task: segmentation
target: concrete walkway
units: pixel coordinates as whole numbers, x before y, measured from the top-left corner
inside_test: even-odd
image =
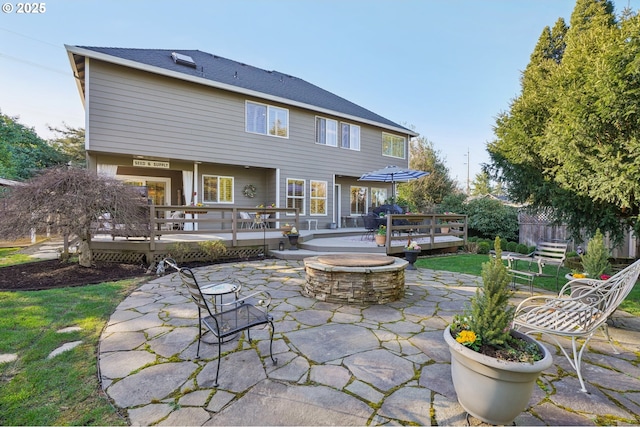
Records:
[[[253,345],[241,337],[224,345],[219,388],[213,388],[217,352],[216,345],[203,344],[200,360],[195,359],[197,340],[197,311],[175,273],[149,281],[124,300],[114,312],[100,339],[99,362],[102,387],[117,406],[126,410],[132,425],[466,425],[465,414],[456,399],[450,376],[450,356],[441,333],[454,314],[460,312],[479,284],[479,277],[422,269],[406,272],[406,296],[396,303],[364,307],[323,303],[303,296],[304,268],[300,261],[270,260],[258,262],[213,265],[196,270],[201,282],[234,281],[243,285],[242,294],[259,289],[268,290],[274,298],[271,312],[275,319],[274,353],[279,362],[274,366],[268,356],[268,330],[252,331]],[[616,354],[600,335],[594,338],[583,358],[583,371],[589,393],[581,393],[576,375],[564,357],[556,350],[553,367],[543,373],[530,401],[530,407],[516,419],[516,425],[624,425],[640,423],[640,322],[619,311],[610,330],[621,354]],[[543,338],[552,351],[557,348]],[[520,291],[515,299],[528,296]]]

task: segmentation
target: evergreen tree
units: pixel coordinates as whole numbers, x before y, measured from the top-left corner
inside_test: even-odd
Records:
[[[493,178],[503,178],[511,199],[555,215],[556,222],[566,222],[575,237],[581,228],[592,234],[597,227],[607,232],[618,241],[628,223],[640,230],[638,221],[640,193],[640,45],[638,38],[640,27],[638,15],[627,11],[619,22],[614,18],[612,2],[599,0],[578,0],[570,20],[571,26],[567,29],[559,20],[552,30],[544,29],[522,78],[521,93],[512,103],[509,110],[498,117],[495,132],[496,138],[488,147],[491,160],[490,170]]]
[[[495,256],[490,255],[488,261],[482,265],[483,288],[477,288],[475,297],[472,299],[469,314],[469,323],[470,329],[480,336],[483,345],[498,347],[504,344],[510,336],[510,329],[514,311],[514,307],[509,304],[509,298],[511,293],[508,288],[511,279],[501,257],[500,237],[496,237],[494,242]]]
[[[85,130],[82,128],[74,128],[63,122],[63,128],[48,127],[49,129],[57,134],[56,138],[50,140],[49,144],[54,147],[59,151],[65,154],[72,163],[77,166],[84,166],[86,162],[85,153]]]

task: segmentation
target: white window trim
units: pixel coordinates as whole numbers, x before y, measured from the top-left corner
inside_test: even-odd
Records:
[[[235,178],[232,176],[227,176],[208,174],[202,174],[201,177],[202,199],[202,203],[209,204],[217,203],[218,204],[233,204],[235,199]],[[212,177],[217,178],[217,201],[204,201],[204,190],[205,186],[204,183],[205,177]],[[231,179],[232,186],[231,191],[231,201],[220,201],[220,178],[227,179]]]
[[[299,210],[299,215],[306,215],[306,180],[299,178],[286,178],[285,196],[285,207],[289,207],[287,202],[289,198],[295,199],[302,200],[302,207],[300,211]],[[288,189],[289,185],[289,181],[302,181],[303,195],[301,196],[289,196]],[[289,216],[293,216],[296,214],[287,212],[286,215]]]
[[[338,147],[339,124],[337,120],[326,118],[328,117],[316,116],[315,119],[315,140],[316,144],[321,145],[332,147]],[[334,143],[332,144],[327,143],[327,124],[332,123],[335,125]],[[325,120],[325,142],[319,142],[318,127],[318,120]]]
[[[320,180],[310,180],[309,202],[310,208],[309,207],[310,212],[309,215],[312,216],[324,216],[324,217],[328,216],[328,207],[327,203],[328,195],[328,182]],[[311,200],[324,200],[325,213],[311,213]],[[324,184],[325,192],[325,197],[313,197],[311,189],[313,183],[319,183]]]
[[[280,138],[287,139],[289,138],[290,128],[290,120],[289,109],[273,105],[252,101],[245,100],[245,132],[254,134]],[[258,132],[252,131],[247,129],[248,124],[247,107],[250,104],[267,107],[266,108],[265,128],[264,132]],[[285,112],[287,121],[286,126],[286,136],[283,136],[276,134],[273,135],[269,133],[269,126],[271,115],[274,109],[277,109]]]
[[[393,155],[384,153],[384,150],[382,153],[383,156],[401,159],[405,159],[407,156],[407,141],[406,137],[404,137],[390,133],[382,132],[382,143],[384,143],[385,134],[394,138],[398,138],[403,140],[403,155],[402,157],[394,156]],[[384,144],[382,144],[382,147],[384,147]]]
[[[361,127],[357,125],[347,122],[340,122],[339,129],[339,144],[340,148],[347,149],[355,151],[360,151],[361,143]],[[343,147],[342,142],[343,135],[342,134],[343,129],[343,125],[349,125],[349,147]],[[354,148],[354,145],[352,137],[354,129],[358,129],[357,148]]]

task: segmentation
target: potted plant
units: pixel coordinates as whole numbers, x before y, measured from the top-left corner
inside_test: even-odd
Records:
[[[288,237],[291,246],[290,250],[298,250],[297,246],[298,242],[299,234],[296,228],[297,227],[292,227],[289,231],[284,234]]]
[[[416,270],[414,264],[418,256],[421,252],[421,248],[416,241],[410,241],[404,248],[404,252],[405,258],[409,263],[406,269],[409,270]]]
[[[585,278],[599,280],[607,280],[610,276],[612,266],[609,260],[610,252],[605,245],[604,237],[598,228],[595,233],[588,243],[586,253],[579,253],[582,269],[567,275],[567,279],[572,280]]]
[[[386,240],[387,228],[385,225],[380,225],[376,231],[375,236],[375,241],[377,246],[383,246],[386,244]]]
[[[453,323],[444,330],[444,338],[449,347],[451,355],[451,374],[459,403],[469,414],[487,423],[498,425],[508,425],[527,407],[535,383],[541,372],[552,365],[552,355],[540,342],[511,328],[515,308],[508,303],[511,292],[509,288],[510,278],[501,258],[500,238],[496,238],[494,245],[495,256],[490,256],[489,261],[483,264],[482,272],[483,288],[478,288],[464,315],[455,315]]]

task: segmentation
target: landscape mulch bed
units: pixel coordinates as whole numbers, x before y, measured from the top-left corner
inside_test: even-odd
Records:
[[[147,270],[145,266],[141,265],[110,263],[96,263],[92,268],[82,267],[77,262],[62,262],[58,260],[45,260],[4,267],[0,267],[0,291],[35,290],[40,290],[100,283],[144,276]]]
[[[58,260],[45,260],[4,267],[0,267],[0,291],[26,291],[52,289],[56,288],[87,285],[120,280],[137,277],[155,277],[155,271],[147,274],[147,266],[139,264],[132,264],[97,262],[90,268],[80,266],[77,261],[73,262],[62,262]],[[193,268],[213,264],[209,262],[191,262],[182,264],[179,266]],[[224,262],[234,262],[238,259],[229,259]],[[249,261],[255,258],[244,258],[243,261]]]

